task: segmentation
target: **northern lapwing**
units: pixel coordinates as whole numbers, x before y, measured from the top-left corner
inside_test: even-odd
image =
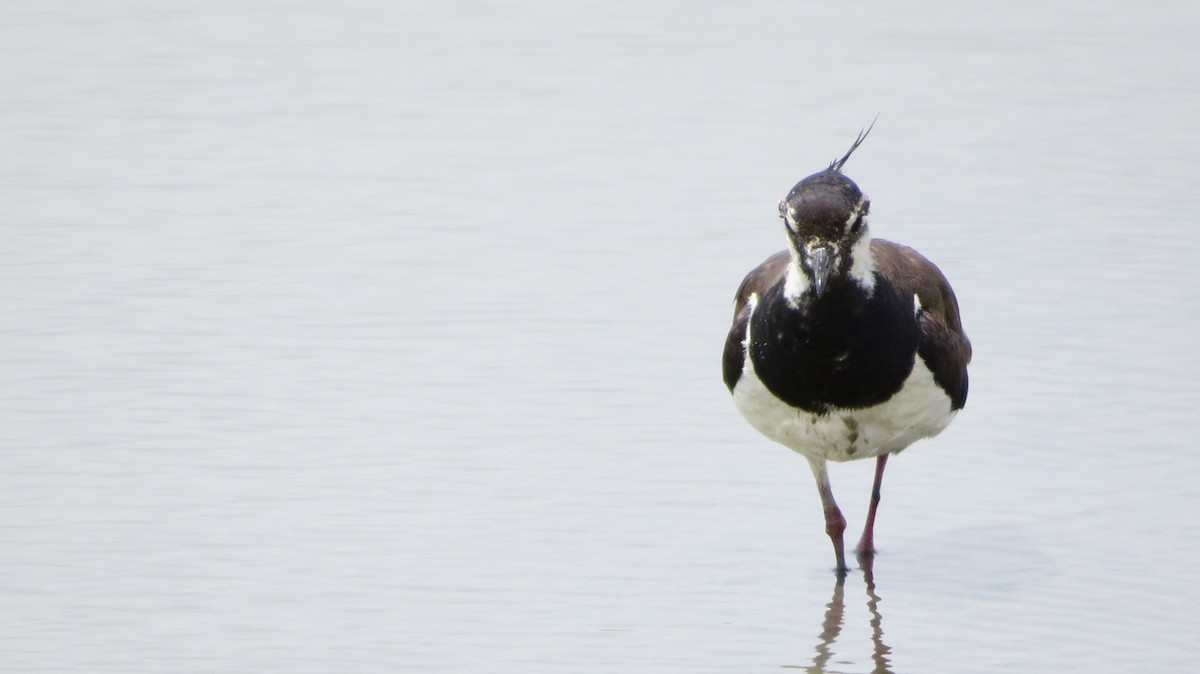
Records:
[[[778,206],[786,227],[787,250],[772,255],[747,275],[736,292],[734,318],[723,353],[723,376],[739,411],[760,433],[806,457],[817,484],[840,575],[847,571],[842,537],[846,524],[831,490],[826,462],[876,458],[875,478],[865,527],[856,552],[865,563],[875,554],[873,530],[885,465],[890,455],[944,430],[966,403],[971,346],[963,331],[956,296],[941,270],[912,248],[869,236],[869,199],[841,169],[869,132],[867,128],[840,159],[796,184]]]

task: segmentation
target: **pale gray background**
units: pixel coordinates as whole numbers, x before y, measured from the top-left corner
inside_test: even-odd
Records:
[[[649,2],[91,1],[8,0],[0,5],[0,664],[2,672],[776,672],[822,664],[830,672],[1170,672],[1196,669],[1200,548],[1198,467],[1200,227],[1200,4],[1193,2]],[[783,244],[774,204],[796,180],[827,165],[878,112],[879,124],[846,169],[873,198],[874,233],[913,245],[938,262],[955,284],[976,350],[968,408],[941,438],[915,446],[888,466],[872,606],[859,572],[847,579],[841,638],[822,645],[822,621],[834,590],[832,557],[806,462],[756,435],[736,414],[720,381],[719,354],[741,274]],[[834,486],[855,528],[865,511],[871,465],[835,466]]]

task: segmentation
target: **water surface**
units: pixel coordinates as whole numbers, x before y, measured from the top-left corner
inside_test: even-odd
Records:
[[[1195,665],[1200,543],[1194,443],[1200,401],[1198,192],[1196,5],[1060,2],[984,7],[805,7],[795,3],[418,3],[216,2],[197,7],[128,1],[7,3],[0,10],[0,230],[0,306],[0,670],[16,672],[776,672],[1064,672],[1187,671]],[[875,234],[919,247],[952,278],[975,349],[970,402],[950,430],[889,463],[873,570],[838,583],[806,462],[755,434],[736,413],[720,381],[719,357],[737,281],[784,241],[774,204],[796,180],[827,165],[878,112],[877,128],[846,170],[872,196]],[[871,464],[835,466],[834,487],[853,527],[865,515]]]

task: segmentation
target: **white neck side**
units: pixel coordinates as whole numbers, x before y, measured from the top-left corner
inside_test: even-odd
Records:
[[[875,285],[875,268],[873,256],[870,249],[870,243],[871,239],[869,231],[864,227],[861,236],[851,250],[851,255],[853,262],[849,273],[852,280],[866,291],[868,295],[872,295]]]

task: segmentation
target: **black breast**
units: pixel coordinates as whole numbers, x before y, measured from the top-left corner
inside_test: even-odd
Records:
[[[901,299],[887,280],[876,274],[876,287],[870,297],[855,284],[847,282],[832,285],[820,299],[792,308],[782,294],[782,281],[764,295],[750,318],[751,341],[749,351],[758,377],[774,395],[789,405],[816,413],[826,413],[830,407],[863,408],[884,402],[897,392],[911,372],[920,336],[919,324],[914,316],[912,299]]]

